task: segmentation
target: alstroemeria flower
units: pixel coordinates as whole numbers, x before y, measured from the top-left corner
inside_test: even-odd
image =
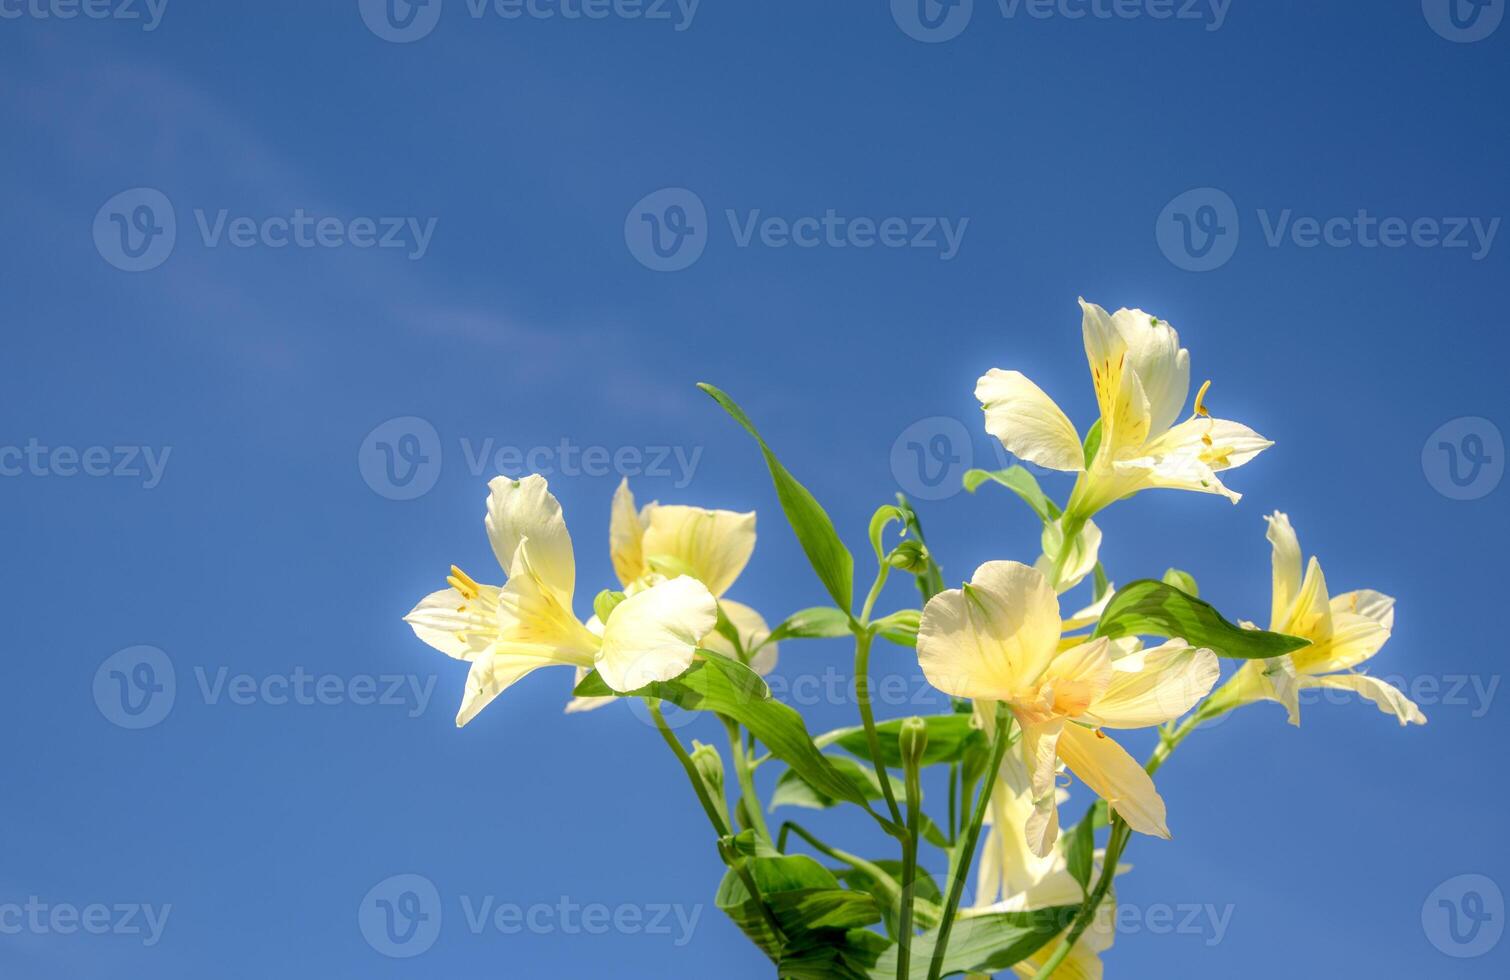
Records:
[[[625,478],[614,494],[610,520],[610,557],[621,584],[630,595],[668,575],[684,574],[700,580],[712,593],[740,638],[740,646],[745,652],[756,651],[747,664],[762,676],[774,669],[778,656],[777,643],[762,645],[771,629],[755,609],[723,596],[748,563],[755,547],[755,512],[743,513],[653,502],[639,508]],[[702,648],[738,660],[738,652],[726,636],[713,629],[699,641]],[[568,714],[594,710],[611,702],[610,698],[573,698],[566,707]],[[587,624],[595,629],[596,618]]]
[[[575,555],[559,504],[542,476],[532,475],[518,481],[499,476],[490,482],[485,525],[495,556],[508,577],[503,587],[480,584],[453,565],[448,588],[426,596],[405,618],[421,640],[452,657],[472,663],[457,723],[461,727],[504,690],[541,666],[561,665],[596,670],[615,691],[627,692],[681,675],[692,663],[698,642],[716,623],[716,603],[706,587],[687,575],[659,582],[618,603],[599,632],[592,631],[574,615]]]
[[[750,560],[756,543],[756,514],[652,502],[639,509],[625,479],[614,495],[610,527],[610,551],[615,570],[625,588],[646,576],[658,573],[668,575],[687,574],[701,581],[715,597],[740,636],[742,648],[754,651],[771,631],[756,609],[724,597]],[[760,649],[749,665],[759,673],[767,674],[776,666],[777,647],[772,643]],[[704,648],[734,657],[733,644],[716,632],[705,639]]]
[[[1143,767],[1101,729],[1152,727],[1181,716],[1207,694],[1220,673],[1214,653],[1174,640],[1154,649],[1139,650],[1101,638],[1061,643],[1063,627],[1057,595],[1041,571],[1013,561],[995,561],[979,566],[968,585],[933,596],[924,609],[917,643],[920,664],[931,685],[951,695],[989,702],[1006,702],[1022,729],[1020,743],[1036,813],[1026,823],[1026,840],[1032,853],[1046,857],[1059,833],[1053,783],[1061,761],[1137,832],[1168,838],[1164,803]]]
[[[1286,707],[1291,725],[1299,725],[1299,689],[1324,688],[1353,691],[1398,719],[1401,725],[1426,723],[1426,716],[1401,691],[1381,680],[1352,670],[1375,655],[1392,634],[1395,599],[1372,590],[1355,590],[1330,599],[1319,561],[1312,556],[1302,578],[1302,552],[1295,532],[1286,514],[1277,511],[1269,517],[1267,537],[1272,546],[1273,586],[1270,630],[1310,640],[1311,645],[1276,659],[1246,663],[1230,684],[1238,704],[1264,699],[1277,701]]]
[[[1028,771],[1018,757],[1007,754],[991,799],[988,831],[981,857],[975,906],[962,914],[970,916],[1080,905],[1084,896],[1080,885],[1068,871],[1066,857],[1060,847],[1041,857],[1026,848],[1023,829],[1035,814]],[[1099,954],[1111,947],[1115,932],[1115,900],[1110,895],[1062,964],[1051,974],[1052,980],[1089,980],[1103,976]],[[1012,968],[1018,976],[1032,977],[1054,951],[1058,942],[1053,940]],[[1056,796],[1056,806],[1064,800],[1062,790]]]
[[[1082,299],[1084,341],[1100,413],[1099,438],[1088,466],[1081,438],[1063,410],[1041,389],[1020,372],[994,369],[978,380],[976,396],[984,408],[987,431],[1001,440],[1005,448],[1020,458],[1051,469],[1080,474],[1066,510],[1082,519],[1108,505],[1146,488],[1165,487],[1220,494],[1236,502],[1240,496],[1223,485],[1216,473],[1244,464],[1273,444],[1246,426],[1208,416],[1204,404],[1205,385],[1198,394],[1191,419],[1176,424],[1190,391],[1189,357],[1172,326],[1141,311],[1122,309],[1113,314]]]

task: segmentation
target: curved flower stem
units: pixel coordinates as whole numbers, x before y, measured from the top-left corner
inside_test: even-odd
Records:
[[[855,691],[869,752],[896,834],[902,834],[903,818],[890,783],[890,779],[882,757],[879,738],[870,701],[869,678],[869,654],[873,637],[867,628],[856,634],[854,677]]]
[[[727,827],[708,796],[706,788],[689,755],[666,723],[661,710],[659,700],[652,698],[646,698],[647,706],[659,732],[681,763],[711,823],[721,839],[731,835],[731,829]]]
[[[939,925],[927,980],[937,980],[941,977],[950,934],[955,919],[991,796],[989,788],[994,785],[1007,747],[1012,718],[1004,704],[998,704],[995,737],[991,759],[985,775],[985,782],[964,837],[957,847],[952,864],[950,889]]]
[[[722,717],[729,734],[731,751],[737,779],[741,790],[741,799],[744,811],[758,834],[763,838],[769,841],[771,837],[765,821],[761,802],[753,781],[739,723],[727,717]]]

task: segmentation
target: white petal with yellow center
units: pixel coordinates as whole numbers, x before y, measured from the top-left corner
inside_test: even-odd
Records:
[[[1084,455],[1080,439],[1073,425],[1056,403],[1033,382],[1019,372],[994,369],[979,379],[974,394],[985,412],[985,426],[988,432],[1000,440],[1007,450],[1020,458],[1051,469],[1074,472],[1084,469]]]
[[[927,603],[920,624],[917,647],[920,665],[929,682],[940,690],[960,697],[1010,700],[1033,685],[1056,653],[1060,631],[1058,599],[1043,574],[1018,562],[998,561],[980,565],[968,586],[939,593]]]
[[[616,692],[631,692],[651,683],[668,681],[682,674],[692,664],[699,640],[716,627],[717,607],[713,596],[703,584],[685,575],[661,583],[627,598],[616,606],[606,622],[596,666],[604,681]]]

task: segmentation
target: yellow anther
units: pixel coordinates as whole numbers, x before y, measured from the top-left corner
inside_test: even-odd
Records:
[[[1195,399],[1194,406],[1194,411],[1195,415],[1209,418],[1210,414],[1206,408],[1204,402],[1208,391],[1212,383],[1209,379],[1203,383],[1199,390]]]
[[[448,583],[467,600],[476,599],[480,593],[480,586],[457,566],[452,565],[450,574],[447,579]]]

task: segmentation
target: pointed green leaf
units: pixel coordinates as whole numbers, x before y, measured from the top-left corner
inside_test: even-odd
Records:
[[[1195,579],[1188,573],[1176,568],[1169,568],[1162,577],[1163,582],[1180,590],[1193,597],[1199,597],[1199,590]]]
[[[1117,591],[1101,617],[1094,635],[1114,638],[1136,635],[1180,638],[1195,646],[1209,648],[1220,656],[1239,659],[1268,659],[1308,646],[1308,640],[1267,631],[1243,629],[1227,620],[1211,605],[1173,586],[1155,580],[1138,580]]]
[[[1014,465],[1005,469],[994,471],[975,469],[967,471],[963,478],[964,488],[973,494],[983,483],[994,481],[1014,492],[1026,502],[1044,523],[1050,523],[1059,517],[1060,511],[1056,504],[1045,495],[1035,478],[1025,467]]]
[[[838,607],[848,612],[851,608],[853,591],[853,558],[841,541],[830,518],[809,491],[787,471],[740,407],[725,393],[711,384],[701,383],[697,386],[711,396],[756,440],[768,466],[783,510],[813,568]]]

